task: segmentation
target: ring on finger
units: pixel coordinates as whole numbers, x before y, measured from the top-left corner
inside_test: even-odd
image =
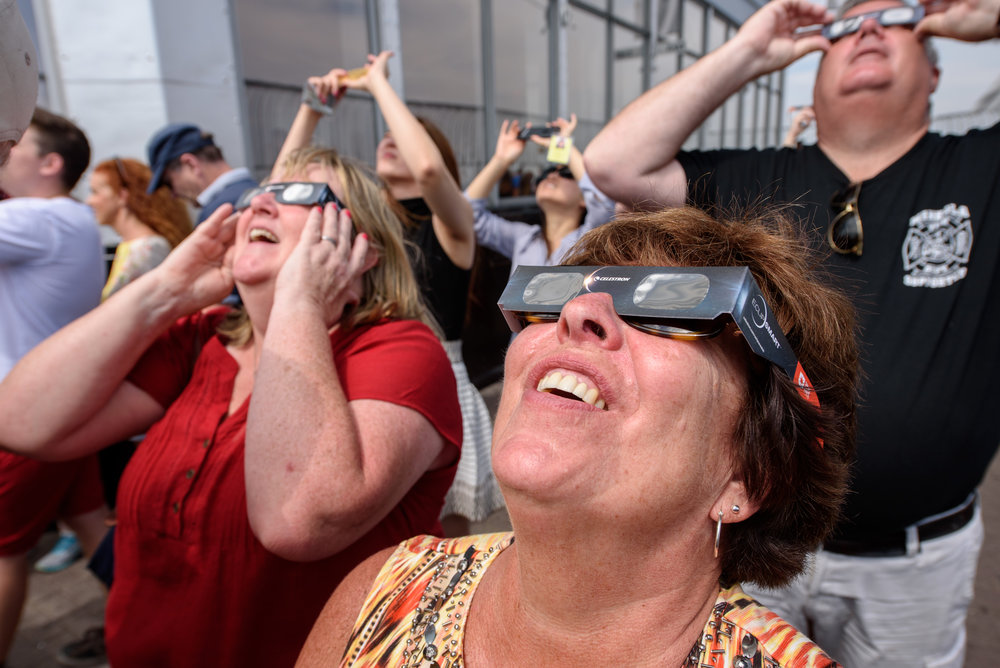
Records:
[[[326,236],[325,235],[320,237],[322,241],[326,241],[329,242],[335,246],[337,246],[337,241],[334,237]]]

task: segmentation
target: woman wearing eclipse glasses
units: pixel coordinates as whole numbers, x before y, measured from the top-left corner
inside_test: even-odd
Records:
[[[656,213],[628,215],[584,236],[561,267],[520,267],[499,303],[513,329],[524,328],[507,351],[504,386],[493,440],[493,465],[508,505],[514,532],[449,540],[423,536],[371,557],[345,580],[325,609],[300,658],[299,666],[351,666],[638,665],[738,667],[836,665],[816,645],[742,592],[739,582],[785,583],[802,569],[805,556],[832,528],[843,497],[853,442],[857,356],[850,303],[810,273],[811,259],[785,223],[768,220],[720,222],[695,209],[670,209]]]
[[[573,244],[586,232],[609,221],[614,213],[614,202],[598,190],[585,173],[581,151],[572,145],[568,165],[549,165],[535,181],[535,199],[544,216],[542,226],[507,220],[486,209],[489,193],[524,151],[528,141],[517,120],[502,123],[493,157],[467,187],[465,194],[474,208],[476,241],[510,258],[513,271],[519,264],[540,265],[557,265]],[[577,123],[576,115],[572,113],[569,122],[561,118],[550,124],[563,137],[571,137]],[[549,139],[530,135],[531,140],[542,146],[549,146]]]
[[[322,605],[342,577],[369,554],[415,533],[439,531],[438,514],[454,475],[461,439],[461,418],[449,362],[424,313],[402,243],[400,225],[373,179],[332,152],[315,149],[292,153],[278,169],[279,181],[250,191],[236,207],[222,206],[153,270],[132,282],[95,310],[61,330],[26,356],[0,387],[0,444],[12,450],[52,460],[76,457],[135,433],[148,433],[126,470],[119,491],[115,576],[106,611],[107,655],[115,666],[291,666]],[[205,309],[229,293],[235,281],[244,300],[241,310]]]

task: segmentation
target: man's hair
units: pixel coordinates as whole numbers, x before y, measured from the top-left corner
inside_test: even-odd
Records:
[[[394,213],[376,176],[360,163],[340,157],[333,148],[307,147],[292,151],[276,170],[282,180],[302,176],[311,165],[319,165],[336,173],[343,188],[344,203],[351,213],[356,232],[367,234],[371,247],[377,251],[378,263],[362,275],[364,289],[360,303],[351,309],[346,309],[340,325],[346,329],[373,323],[385,318],[419,320],[426,324],[440,336],[439,328],[425,307],[405,249],[401,222]],[[218,330],[237,346],[249,342],[251,335],[250,324],[245,315],[228,318]]]
[[[828,535],[838,520],[854,449],[858,363],[854,311],[849,301],[818,274],[817,260],[788,220],[775,208],[730,220],[718,220],[697,209],[688,207],[625,215],[584,235],[563,263],[577,265],[704,266],[748,266],[814,386],[822,407],[818,409],[801,397],[793,381],[774,364],[759,361],[747,351],[746,393],[735,421],[731,454],[733,470],[760,509],[746,520],[726,525],[720,550],[721,583],[753,582],[770,587],[785,584],[802,570],[806,555]]]
[[[189,152],[203,162],[212,163],[224,162],[224,157],[220,148],[213,143]],[[177,168],[181,163],[181,156],[178,156],[168,163],[165,171],[171,171]],[[213,135],[209,133],[202,133],[202,137],[208,141],[214,141]]]
[[[939,54],[933,41],[929,36],[923,40],[924,46],[928,59],[933,66],[937,68],[939,61]],[[843,18],[846,13],[859,5],[875,1],[873,0],[847,0],[838,7],[835,15],[837,19]],[[913,4],[911,3],[900,0],[900,4]]]
[[[60,174],[61,183],[67,192],[73,189],[89,164],[91,154],[89,142],[81,129],[69,120],[37,106],[32,117],[30,125],[35,130],[40,157],[54,152],[63,158],[63,168]]]
[[[118,158],[104,161],[95,166],[93,174],[100,173],[105,177],[109,185],[116,193],[123,189],[127,191],[128,197],[125,205],[139,220],[168,241],[172,247],[176,247],[192,230],[192,223],[187,208],[181,199],[174,197],[168,189],[161,188],[150,194],[146,192],[151,178],[151,169],[142,162],[127,158]]]

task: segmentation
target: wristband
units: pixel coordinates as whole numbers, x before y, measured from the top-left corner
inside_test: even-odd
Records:
[[[325,103],[320,100],[314,89],[307,81],[303,86],[301,100],[302,104],[309,106],[315,112],[325,115],[332,115],[333,109],[339,100],[336,96],[332,95],[328,97],[328,101]]]

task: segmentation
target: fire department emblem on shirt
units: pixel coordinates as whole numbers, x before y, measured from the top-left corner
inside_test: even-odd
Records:
[[[966,276],[973,236],[968,206],[951,203],[939,210],[925,209],[910,218],[908,231],[902,246],[904,269],[903,284],[910,287],[942,288],[952,285]]]

